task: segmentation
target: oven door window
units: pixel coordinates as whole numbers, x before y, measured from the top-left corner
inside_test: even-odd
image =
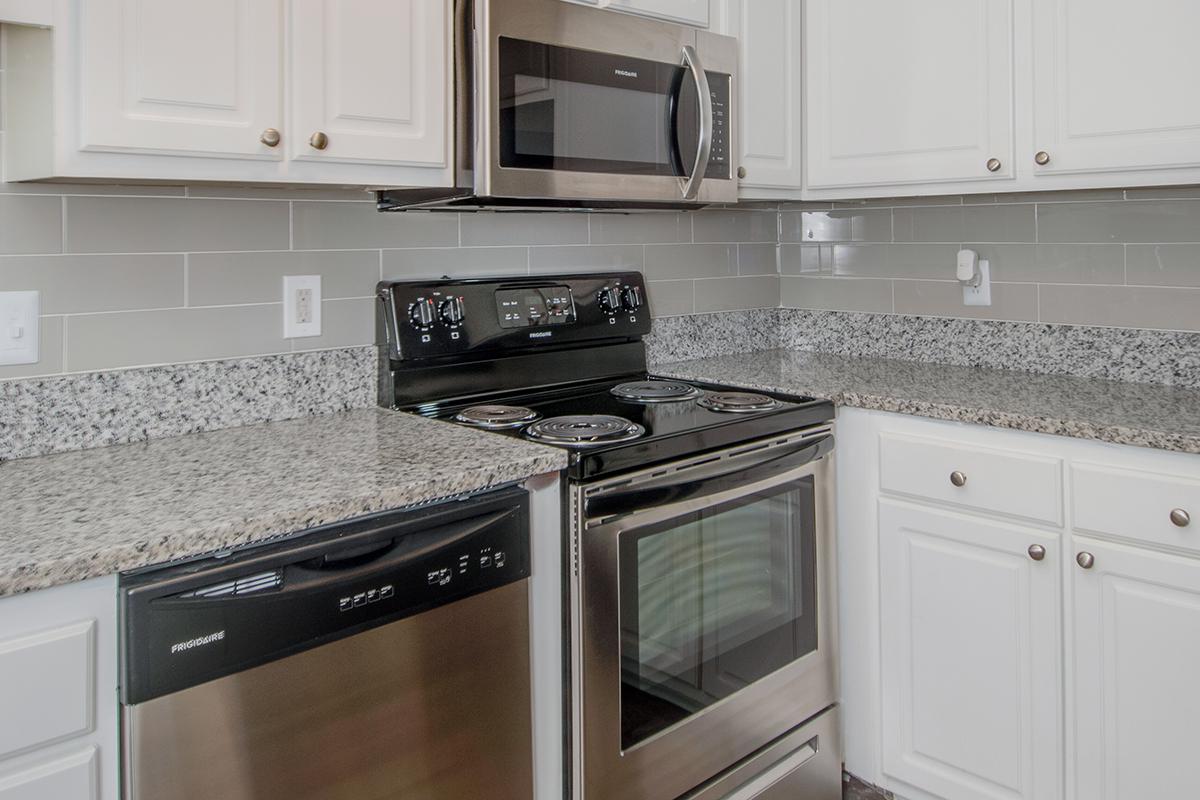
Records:
[[[700,117],[695,91],[682,66],[500,37],[499,48],[499,159],[501,168],[572,171],[636,175],[682,176],[684,163],[693,163]]]
[[[619,541],[619,574],[622,749],[626,749],[687,718],[817,649],[817,613],[814,480],[811,476],[777,488],[654,525],[622,532]]]

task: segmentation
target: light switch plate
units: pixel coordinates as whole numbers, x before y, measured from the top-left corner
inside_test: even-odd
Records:
[[[0,292],[0,365],[10,365],[33,364],[39,362],[39,330],[40,296],[38,291],[20,291],[18,292]]]
[[[284,329],[283,338],[315,337],[321,335],[321,275],[309,275],[307,276],[283,276]]]

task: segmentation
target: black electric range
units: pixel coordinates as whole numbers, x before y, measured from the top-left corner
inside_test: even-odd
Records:
[[[779,435],[832,421],[834,409],[829,401],[655,377],[648,370],[642,337],[649,332],[644,280],[637,272],[499,279],[386,282],[380,285],[380,404],[567,449],[570,454],[569,479],[588,480]]]

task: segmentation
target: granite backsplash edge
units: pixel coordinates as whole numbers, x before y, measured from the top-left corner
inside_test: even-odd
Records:
[[[376,402],[377,348],[359,347],[60,376],[0,381],[0,461],[370,407]],[[650,365],[779,348],[964,366],[979,366],[1044,374],[1061,374],[1200,389],[1200,333],[990,321],[864,313],[767,308],[656,318],[646,342]]]

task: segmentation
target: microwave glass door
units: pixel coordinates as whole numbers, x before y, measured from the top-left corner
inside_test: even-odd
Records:
[[[499,160],[501,168],[683,177],[695,158],[700,122],[696,91],[683,66],[501,37],[499,41]]]
[[[648,526],[622,531],[618,542],[622,751],[628,749],[818,649],[815,480],[811,475],[787,484]]]

